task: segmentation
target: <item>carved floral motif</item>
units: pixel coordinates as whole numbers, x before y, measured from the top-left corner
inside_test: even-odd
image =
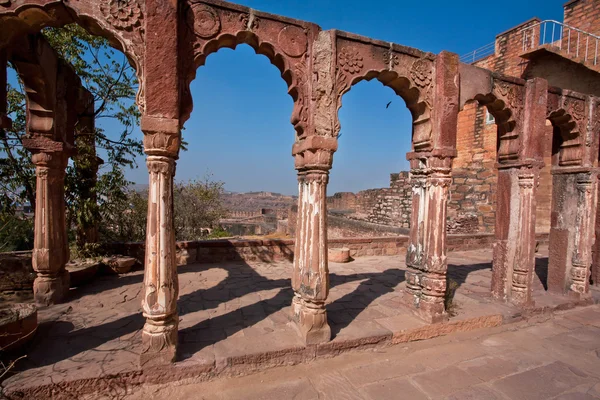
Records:
[[[138,0],[104,0],[100,7],[100,9],[107,20],[111,25],[118,29],[129,30],[140,25],[140,22],[143,16]]]
[[[399,59],[397,54],[395,54],[391,51],[384,53],[384,61],[385,63],[390,69],[394,67],[399,65]]]
[[[424,88],[428,87],[432,81],[432,71],[431,64],[427,60],[423,59],[417,59],[413,64],[410,73],[412,79],[416,87]]]
[[[362,71],[363,67],[364,67],[363,58],[357,51],[353,51],[348,49],[343,49],[340,53],[338,57],[338,64],[342,70],[351,74],[355,74]]]

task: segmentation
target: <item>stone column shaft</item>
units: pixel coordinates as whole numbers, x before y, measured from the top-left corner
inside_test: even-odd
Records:
[[[498,186],[496,228],[496,240],[493,253],[492,286],[492,296],[501,301],[510,301],[522,306],[532,305],[531,291],[535,264],[535,225],[536,205],[535,196],[539,178],[539,164],[528,164],[526,165],[516,165],[511,168],[501,168],[498,173]]]
[[[32,263],[37,276],[34,282],[34,297],[37,304],[45,306],[62,302],[69,290],[69,274],[65,267],[69,257],[65,212],[64,180],[68,157],[63,153],[45,153],[39,152],[32,155],[32,160],[36,167],[36,195],[34,245]]]
[[[149,117],[144,117],[142,121],[142,129],[145,135],[144,141],[149,175],[148,208],[144,280],[143,313],[146,320],[142,334],[142,351],[140,359],[142,366],[155,366],[175,362],[178,339],[178,321],[177,309],[178,287],[174,222],[173,182],[180,141],[179,121]]]
[[[328,250],[327,241],[327,218],[326,191],[328,180],[328,171],[318,170],[299,171],[298,224],[296,234],[294,265],[292,284],[295,294],[293,301],[293,315],[302,336],[308,345],[330,341],[331,336],[331,330],[328,324],[325,304],[329,291]]]
[[[422,297],[419,309],[422,318],[432,323],[442,322],[448,318],[445,308],[445,298],[447,282],[446,230],[447,212],[447,205],[449,193],[449,188],[452,182],[450,166],[435,165],[427,180],[427,206],[428,212],[426,222],[426,239],[424,247],[424,254],[425,260],[421,284],[422,290]],[[452,158],[445,159],[434,159],[437,164],[445,162],[447,164],[452,162]]]
[[[554,170],[553,185],[553,204],[550,237],[550,251],[548,275],[548,288],[551,292],[568,295],[578,299],[588,296],[589,286],[590,269],[592,262],[592,248],[595,238],[596,209],[598,184],[597,179],[597,172],[589,168],[567,173],[568,171],[558,168]]]
[[[438,323],[447,319],[445,308],[446,278],[447,272],[446,235],[447,204],[451,182],[451,167],[453,156],[426,155],[421,156],[417,153],[410,153],[409,157],[411,164],[411,180],[413,188],[413,211],[411,217],[411,223],[409,243],[406,260],[407,267],[406,280],[407,284],[404,302],[420,317],[430,323]]]
[[[427,173],[424,166],[419,159],[411,160],[411,166],[410,179],[412,187],[412,207],[410,229],[409,240],[406,257],[406,263],[407,267],[406,276],[406,289],[405,302],[410,307],[418,308],[421,300],[421,281],[424,261],[423,259],[425,232],[426,224],[425,226],[426,215],[428,211],[426,191],[427,183]]]
[[[516,304],[524,306],[532,304],[532,287],[535,265],[535,236],[536,214],[536,200],[535,196],[539,178],[539,171],[537,170],[527,171],[518,175],[518,184],[520,192],[520,200],[518,222],[520,227],[519,238],[516,244],[516,251],[511,284],[511,299]]]

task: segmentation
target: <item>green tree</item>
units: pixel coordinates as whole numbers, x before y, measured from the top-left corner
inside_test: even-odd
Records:
[[[219,220],[225,216],[227,211],[222,204],[222,196],[224,192],[224,183],[211,180],[210,177],[206,177],[202,180],[194,180],[184,183],[176,183],[174,187],[174,211],[176,239],[190,241],[199,240],[208,236],[208,229],[214,229],[219,227]]]
[[[85,126],[77,125],[75,133],[75,141],[79,152],[74,161],[67,169],[66,185],[67,215],[69,226],[75,226],[80,246],[86,242],[84,232],[91,227],[98,226],[101,216],[99,201],[107,195],[116,196],[124,192],[129,184],[123,177],[123,168],[135,166],[135,157],[143,153],[142,142],[132,137],[133,129],[138,125],[140,114],[135,102],[138,84],[135,72],[124,55],[118,53],[110,47],[106,39],[94,36],[77,25],[68,25],[62,28],[46,28],[42,33],[61,58],[72,65],[85,87],[93,97],[94,110],[86,110],[90,115],[84,116],[93,121],[113,119],[120,130],[117,139],[114,132],[108,133],[93,124]],[[15,203],[28,201],[35,208],[35,172],[30,153],[21,145],[26,131],[24,87],[8,87],[8,110],[13,122],[12,130],[0,130],[0,184],[3,208],[0,212],[13,213]],[[96,180],[97,157],[95,148],[103,149],[107,158],[100,178]]]

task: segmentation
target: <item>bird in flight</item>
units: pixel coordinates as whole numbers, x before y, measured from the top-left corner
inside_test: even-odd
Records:
[[[388,109],[392,102],[391,100],[386,106],[386,109]]]

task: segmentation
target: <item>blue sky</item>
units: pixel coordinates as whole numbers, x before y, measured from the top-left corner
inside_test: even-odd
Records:
[[[176,180],[198,179],[210,173],[213,179],[225,182],[226,189],[234,191],[271,191],[296,195],[297,186],[291,151],[295,131],[289,121],[293,104],[278,70],[263,56],[256,55],[250,47],[243,45],[234,50],[223,49],[209,57],[205,66],[201,67],[192,86],[194,110],[185,127],[184,138],[189,144],[189,151],[181,153]],[[259,10],[317,23],[324,29],[339,29],[436,53],[445,50],[463,54],[494,41],[497,34],[533,17],[562,20],[564,0],[542,0],[490,2],[431,0],[426,2],[382,0],[377,1],[337,0],[246,0],[239,3]],[[410,115],[402,100],[389,89],[376,81],[360,83],[344,96],[340,117],[342,128],[339,149],[335,156],[328,193],[389,186],[389,173],[408,169],[405,154],[410,148]],[[147,183],[147,170],[141,157],[137,169],[128,171],[126,177],[137,183]],[[384,108],[391,101],[390,108]]]

